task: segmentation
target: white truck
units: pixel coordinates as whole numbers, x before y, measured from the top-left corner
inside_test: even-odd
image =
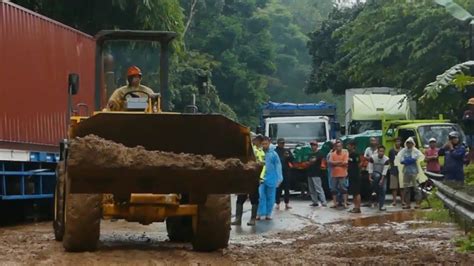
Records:
[[[306,144],[313,140],[323,143],[331,139],[336,138],[339,130],[339,125],[336,121],[336,105],[323,102],[303,104],[267,102],[262,108],[259,132],[270,137],[274,142],[279,138],[285,138],[289,148],[292,148],[297,145]]]
[[[345,90],[345,131],[346,135],[358,134],[370,130],[382,130],[382,119],[401,120],[413,119],[415,116],[415,103],[410,101],[405,93],[404,95],[401,90],[395,88],[381,87],[374,87],[370,88],[353,88]]]

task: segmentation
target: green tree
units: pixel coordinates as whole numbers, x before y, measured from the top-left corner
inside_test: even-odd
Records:
[[[178,111],[182,111],[186,105],[191,104],[192,94],[197,94],[196,79],[198,75],[212,76],[212,71],[216,63],[209,56],[192,51],[186,52],[182,49],[184,45],[181,35],[184,31],[184,25],[185,15],[179,2],[172,0],[146,0],[140,1],[110,0],[92,1],[94,0],[74,1],[42,0],[16,0],[14,2],[92,35],[103,29],[125,29],[175,31],[180,36],[174,41],[170,72],[171,76],[170,88],[172,97],[172,105]],[[115,51],[114,59],[118,65],[122,65],[117,72],[121,74],[125,71],[124,67],[131,64],[138,64],[148,73],[144,82],[156,89],[160,86],[157,82],[158,68],[158,50],[156,46],[136,44],[132,45],[126,44],[109,48]],[[207,95],[198,96],[197,102],[202,111],[222,113],[235,119],[236,115],[228,106],[222,103],[211,80]],[[122,85],[124,81],[119,78],[117,83]]]
[[[186,33],[186,49],[201,51],[212,56],[213,60],[219,62],[213,73],[213,81],[219,93],[220,98],[226,103],[237,113],[239,120],[245,124],[252,126],[256,125],[260,106],[268,97],[266,90],[269,75],[273,74],[276,69],[274,62],[275,53],[271,42],[270,27],[270,22],[268,18],[259,14],[258,10],[265,7],[268,1],[256,0],[243,0],[239,1],[229,0],[224,1],[202,0],[196,4],[192,21]],[[189,18],[192,3],[188,3],[185,9]]]
[[[349,10],[335,11],[344,13],[340,19],[327,21],[333,23],[333,27],[326,31],[317,31],[313,33],[310,44],[311,53],[313,57],[313,70],[310,79],[310,91],[315,92],[329,89],[337,93],[343,93],[346,88],[353,87],[387,86],[402,88],[409,92],[412,96],[417,98],[423,94],[423,88],[447,67],[466,60],[467,54],[467,26],[455,20],[441,8],[429,1],[371,0],[361,7],[355,7]],[[468,5],[469,1],[458,1],[464,6],[473,9],[472,2]],[[425,104],[418,110],[431,112],[430,106]]]

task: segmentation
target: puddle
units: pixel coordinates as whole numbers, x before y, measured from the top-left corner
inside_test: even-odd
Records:
[[[341,224],[354,226],[359,227],[363,227],[373,225],[381,225],[394,222],[399,223],[418,219],[416,211],[403,211],[401,212],[396,212],[383,215],[364,217],[355,218],[353,219],[335,223],[336,224]]]

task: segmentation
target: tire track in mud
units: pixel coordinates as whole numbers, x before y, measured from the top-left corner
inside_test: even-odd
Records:
[[[264,265],[287,264],[325,264],[329,265],[342,264],[374,264],[378,265],[395,264],[449,264],[471,265],[474,260],[473,254],[458,254],[451,239],[463,234],[453,224],[436,224],[419,221],[391,222],[366,226],[352,226],[348,224],[310,225],[296,231],[284,231],[268,233],[263,235],[251,235],[237,242],[232,241],[227,249],[210,253],[202,253],[192,252],[190,244],[171,243],[166,240],[166,230],[163,224],[155,224],[148,226],[118,221],[113,223],[103,222],[101,240],[98,252],[74,253],[65,253],[61,243],[54,241],[51,222],[0,228],[0,256],[2,265],[93,265],[116,264],[184,265],[195,264],[259,264]]]

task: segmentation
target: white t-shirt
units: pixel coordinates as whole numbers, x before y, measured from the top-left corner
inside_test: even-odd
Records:
[[[368,159],[371,158],[372,158],[373,155],[377,153],[377,149],[376,148],[374,149],[370,148],[372,147],[367,147],[364,153],[364,157]]]

